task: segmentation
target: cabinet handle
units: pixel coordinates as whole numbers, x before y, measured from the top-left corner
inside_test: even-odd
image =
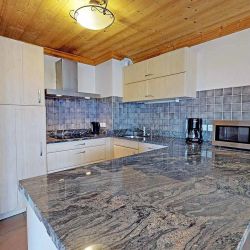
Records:
[[[145,74],[145,78],[146,77],[153,75],[154,74]]]
[[[39,88],[38,93],[38,102],[40,105],[41,101],[41,90]]]
[[[77,146],[85,146],[85,143],[81,143],[83,144],[74,145]]]
[[[145,97],[155,97],[152,95],[145,95]]]
[[[40,142],[40,154],[41,158],[43,155],[43,151],[42,142]]]

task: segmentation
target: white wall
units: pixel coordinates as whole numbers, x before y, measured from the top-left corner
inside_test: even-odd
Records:
[[[192,47],[192,48],[197,54],[197,90],[205,90],[219,88],[239,86],[246,85],[250,85],[250,29],[249,29],[220,38],[211,41]]]
[[[96,90],[95,85],[95,66],[88,65],[80,63],[78,63],[78,91],[80,92],[91,93],[95,93]]]
[[[55,62],[61,59],[59,58],[45,55],[44,58],[44,66],[45,70],[44,77],[45,85],[45,89],[56,89],[56,75]]]

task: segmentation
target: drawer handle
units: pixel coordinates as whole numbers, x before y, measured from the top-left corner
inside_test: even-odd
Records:
[[[74,145],[77,146],[81,145],[79,146],[85,146],[85,143],[81,143],[83,144]]]
[[[152,95],[145,95],[145,97],[155,97]]]
[[[147,77],[152,75],[154,74],[146,74],[145,77]]]

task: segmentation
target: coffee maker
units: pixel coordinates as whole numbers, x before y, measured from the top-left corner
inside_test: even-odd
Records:
[[[92,130],[93,134],[98,135],[99,135],[100,131],[100,123],[98,122],[91,122],[92,126]]]
[[[202,143],[203,139],[202,138],[202,119],[198,118],[187,118],[186,121],[186,142],[190,142],[190,143],[194,142],[198,143]]]

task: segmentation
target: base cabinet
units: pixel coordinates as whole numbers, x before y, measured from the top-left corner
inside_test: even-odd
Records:
[[[94,140],[89,140],[74,142],[69,142],[50,144],[47,145],[47,151],[48,149],[47,157],[47,161],[48,173],[67,169],[80,166],[106,160],[106,139],[92,139]]]
[[[46,174],[47,173],[46,162],[46,122],[45,107],[33,106],[19,106],[16,111],[17,123],[17,162],[18,176],[20,180]]]
[[[17,180],[16,157],[16,148],[15,125],[15,108],[11,106],[0,106],[0,112],[1,116],[0,123],[0,218],[5,213],[15,210],[17,207]]]
[[[24,205],[22,200],[19,195],[18,188],[18,182],[19,180],[41,175],[47,173],[46,164],[46,138],[45,115],[45,107],[24,106],[6,105],[0,105],[0,219],[2,219],[23,211]]]

